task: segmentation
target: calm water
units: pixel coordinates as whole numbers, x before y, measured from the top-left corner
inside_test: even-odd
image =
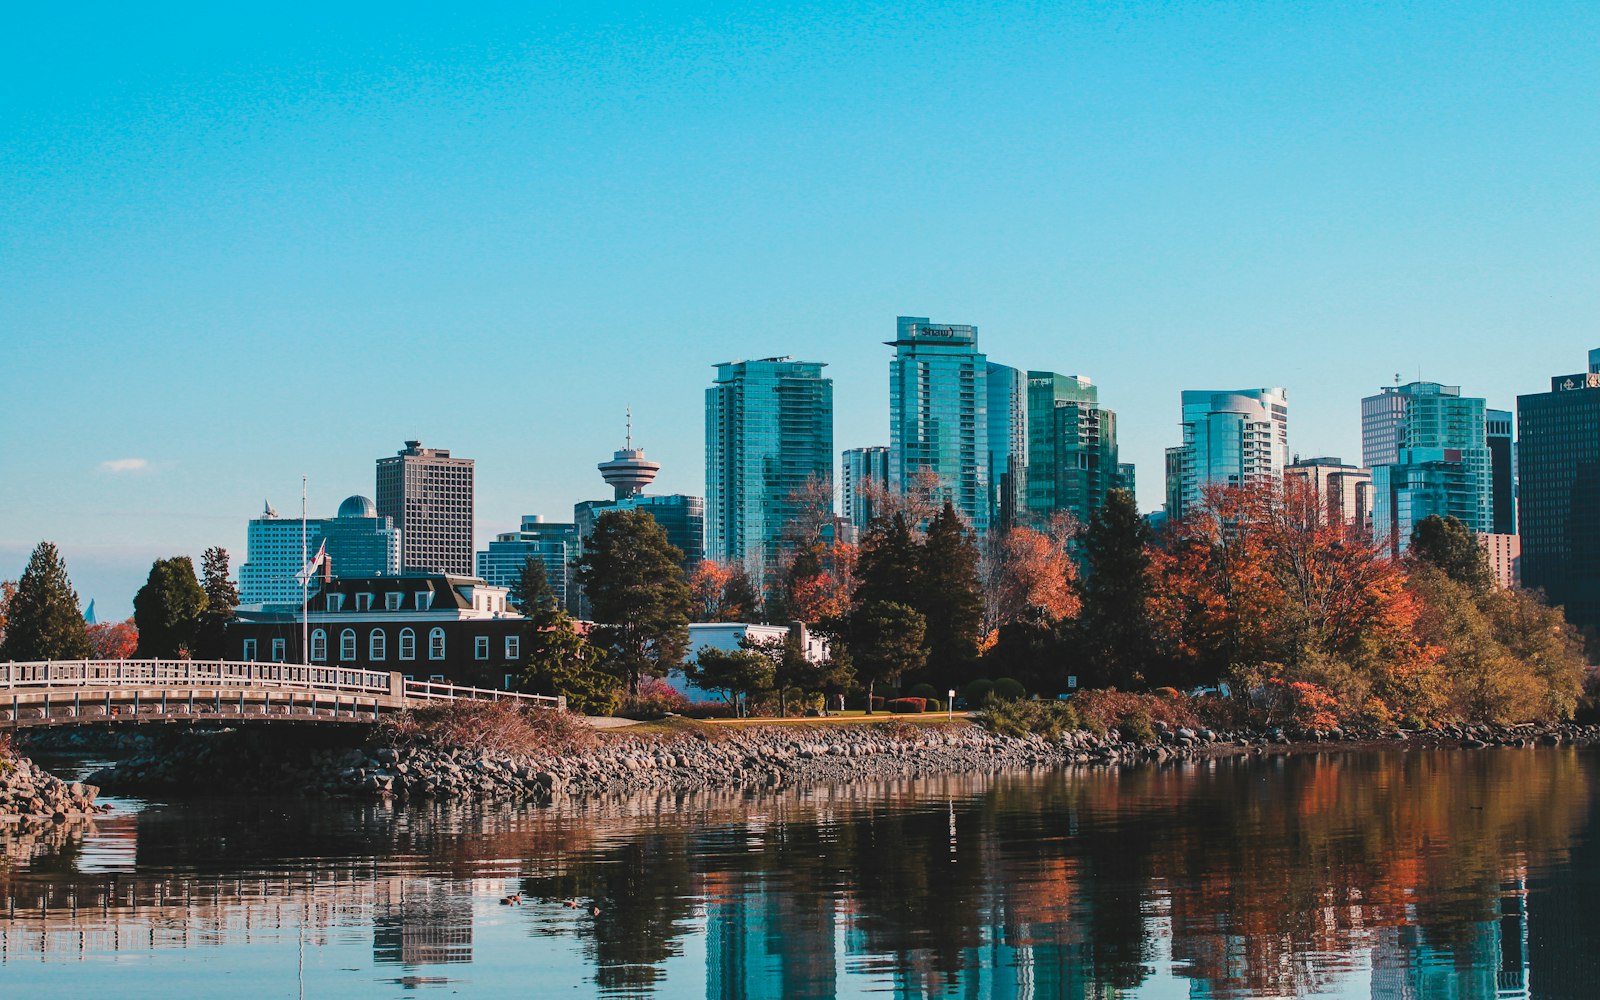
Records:
[[[1363,753],[730,795],[633,798],[575,808],[378,808],[310,802],[124,803],[90,829],[29,843],[8,832],[0,874],[0,993],[6,996],[194,997],[717,996],[1187,997],[1570,998],[1600,996],[1600,755],[1555,749],[1532,751]],[[499,899],[521,891],[520,907]]]

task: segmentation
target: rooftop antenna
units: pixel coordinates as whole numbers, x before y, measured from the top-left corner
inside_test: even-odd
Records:
[[[626,415],[626,431],[625,440],[626,438],[625,448],[631,451],[631,406],[628,406],[625,411]]]

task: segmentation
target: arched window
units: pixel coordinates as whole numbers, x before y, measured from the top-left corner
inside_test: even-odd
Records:
[[[399,642],[399,660],[413,660],[415,656],[416,639],[414,630],[410,628],[405,628],[400,631]]]
[[[376,661],[386,660],[386,633],[381,629],[373,629],[369,636],[369,660]]]
[[[439,627],[435,627],[429,632],[429,659],[440,660],[445,659],[445,631]]]
[[[319,628],[312,631],[311,636],[310,658],[312,662],[323,662],[327,660],[327,634],[325,630]]]
[[[344,629],[340,635],[340,660],[345,661],[353,661],[356,657],[356,632],[352,629]]]

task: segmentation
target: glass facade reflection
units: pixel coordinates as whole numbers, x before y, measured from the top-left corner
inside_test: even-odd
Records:
[[[987,359],[977,348],[977,327],[964,324],[934,324],[924,317],[898,317],[896,339],[885,343],[897,349],[890,370],[890,489],[905,493],[924,471],[935,478],[940,499],[949,499],[977,533],[987,531],[993,499],[990,488]]]

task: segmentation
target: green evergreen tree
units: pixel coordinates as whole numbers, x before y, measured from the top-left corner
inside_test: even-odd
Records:
[[[858,677],[867,684],[867,710],[870,715],[876,683],[896,684],[906,673],[921,669],[926,662],[925,634],[926,622],[920,612],[902,602],[876,601],[859,607],[852,615],[849,649]]]
[[[983,594],[979,577],[977,548],[953,504],[949,500],[931,521],[918,556],[916,584],[911,591],[913,605],[926,620],[927,674],[940,684],[960,685],[973,678],[982,628]]]
[[[206,596],[205,609],[199,619],[194,642],[193,653],[199,659],[221,659],[225,653],[225,633],[239,603],[237,587],[230,577],[230,560],[228,552],[220,547],[214,546],[205,550],[202,557],[202,587]]]
[[[903,514],[897,512],[891,519],[874,523],[863,538],[856,568],[857,585],[852,602],[859,607],[874,603],[888,601],[909,602],[916,591],[919,573],[921,568],[917,543]]]
[[[1152,628],[1147,609],[1151,591],[1149,546],[1151,530],[1139,513],[1133,495],[1125,490],[1110,490],[1103,505],[1093,515],[1082,537],[1083,568],[1082,607],[1075,630],[1084,656],[1086,681],[1096,685],[1113,685],[1125,688],[1142,684],[1153,652]]]
[[[527,657],[520,690],[530,693],[566,697],[569,710],[587,715],[608,716],[615,712],[621,700],[621,689],[618,680],[602,668],[603,651],[578,634],[574,620],[560,608],[540,612],[540,622],[534,626],[529,637]]]
[[[90,644],[84,620],[64,564],[55,545],[42,541],[33,552],[6,609],[3,638],[0,642],[0,660],[28,661],[89,658]]]
[[[1441,518],[1437,515],[1428,515],[1414,526],[1408,551],[1410,559],[1435,566],[1450,578],[1478,593],[1486,591],[1494,585],[1493,573],[1485,550],[1479,545],[1474,532],[1464,523],[1453,516]]]
[[[148,578],[134,597],[134,620],[140,637],[136,657],[163,659],[178,658],[194,651],[201,618],[207,607],[207,594],[196,577],[191,557],[182,556],[155,561]]]
[[[679,565],[683,552],[670,544],[663,529],[647,511],[636,510],[603,512],[585,543],[585,551],[577,575],[597,624],[591,638],[606,651],[605,667],[625,682],[629,695],[636,694],[639,677],[647,673],[660,676],[681,665],[688,641],[688,627],[692,605],[690,591]]]
[[[559,602],[549,582],[547,571],[543,560],[530,556],[526,560],[509,595],[511,601],[527,618],[536,619],[549,616],[558,606]]]

